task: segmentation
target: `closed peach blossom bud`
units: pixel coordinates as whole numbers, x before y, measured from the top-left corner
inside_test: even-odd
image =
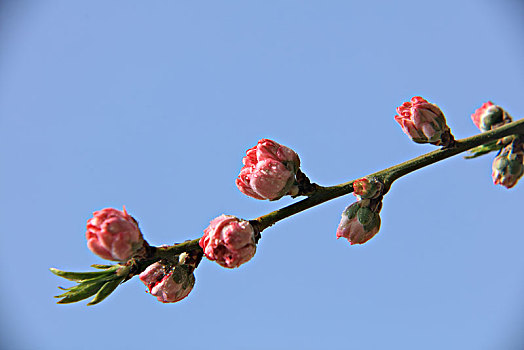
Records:
[[[383,187],[384,187],[382,183],[374,178],[370,179],[366,178],[362,178],[354,181],[353,184],[354,194],[357,198],[362,199],[362,198],[367,199],[376,198],[382,194]]]
[[[242,220],[230,215],[221,215],[211,221],[209,226],[204,230],[204,234],[198,243],[202,248],[205,256],[210,260],[216,261],[220,265],[227,268],[235,268],[248,261],[253,257],[256,251],[255,232],[254,228],[248,221]]]
[[[271,140],[265,139],[261,139],[257,145],[247,151],[243,161],[244,166],[236,180],[236,184],[241,192],[251,197],[262,200],[267,199],[272,200],[276,200],[287,194],[295,194],[299,191],[295,184],[295,177],[300,165],[300,161],[298,156],[294,151]]]
[[[510,188],[514,187],[519,180],[524,174],[524,146],[521,142],[515,141],[504,148],[498,156],[494,160],[492,166],[492,176],[494,184],[499,184],[509,189]]]
[[[191,291],[195,283],[195,278],[193,273],[194,269],[192,266],[183,264],[172,267],[158,262],[156,262],[148,267],[148,268],[139,275],[140,280],[147,286],[151,295],[157,297],[157,300],[163,303],[171,303],[179,301],[185,298]]]
[[[345,209],[343,213],[336,233],[337,239],[342,237],[347,239],[351,245],[356,244],[362,244],[366,242],[374,236],[379,231],[381,222],[379,214],[381,206],[381,202],[377,202],[372,204],[370,200],[363,199],[354,203]]]
[[[88,247],[91,251],[104,259],[116,261],[126,261],[138,254],[143,252],[145,243],[137,223],[125,210],[121,211],[113,208],[106,208],[94,213],[92,218],[88,220],[86,236]]]
[[[500,107],[494,104],[490,101],[485,103],[473,113],[471,117],[475,125],[483,132],[485,132],[497,127],[508,123],[512,121],[512,118]]]
[[[450,145],[453,141],[443,113],[436,105],[430,103],[421,97],[417,96],[412,98],[410,102],[405,102],[397,108],[397,114],[395,119],[401,126],[403,130],[414,142],[421,143],[429,143],[446,146]]]

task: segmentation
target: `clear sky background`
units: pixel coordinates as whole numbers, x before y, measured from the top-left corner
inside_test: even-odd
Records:
[[[87,270],[91,264],[104,262],[86,248],[85,225],[92,212],[106,207],[126,208],[137,220],[151,245],[169,244],[199,237],[211,219],[223,213],[251,219],[293,202],[287,198],[277,202],[258,201],[242,195],[234,185],[245,151],[262,138],[271,138],[299,152],[303,171],[319,184],[332,185],[351,180],[433,150],[434,146],[413,144],[394,121],[395,107],[418,94],[441,106],[457,139],[478,133],[469,116],[487,99],[502,106],[517,119],[524,116],[524,8],[521,1],[442,0],[438,1],[48,1],[0,1],[0,274],[0,348],[14,350],[109,349],[524,349],[524,229],[522,224],[524,183],[511,190],[491,185],[491,155],[468,161],[458,156],[398,180],[384,199],[381,231],[364,246],[352,246],[334,236],[342,210],[355,199],[351,194],[287,219],[264,232],[255,258],[236,270],[227,270],[205,259],[196,271],[196,286],[188,298],[176,304],[161,304],[145,292],[145,286],[135,277],[98,306],[56,305],[57,286],[73,285],[49,273],[49,266],[67,270]]]

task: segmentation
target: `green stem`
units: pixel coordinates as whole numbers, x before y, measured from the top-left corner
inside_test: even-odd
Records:
[[[132,272],[133,273],[131,277],[139,274],[145,270],[148,266],[158,261],[163,259],[168,261],[172,263],[178,263],[178,257],[181,253],[197,250],[203,251],[199,244],[200,237],[196,239],[187,241],[170,246],[164,246],[156,247],[150,246],[148,255],[144,258],[133,260],[134,268]]]
[[[460,140],[456,140],[453,146],[448,148],[443,148],[369,175],[366,177],[373,177],[381,181],[385,186],[382,195],[387,192],[395,180],[414,171],[481,145],[512,135],[524,135],[524,119],[504,125],[497,129]],[[73,273],[51,269],[52,272],[62,277],[84,282],[80,279],[90,278],[94,276],[103,275],[114,268],[118,278],[111,281],[101,281],[105,284],[99,286],[98,294],[90,304],[97,303],[108,295],[121,283],[142,272],[151,264],[159,260],[163,259],[176,263],[179,255],[185,252],[202,251],[199,242],[200,238],[169,246],[154,247],[146,246],[146,256],[142,259],[133,260],[128,262],[128,266],[115,265],[104,272]],[[254,226],[258,237],[260,232],[283,219],[330,200],[353,192],[353,180],[348,182],[329,187],[323,187],[311,184],[314,188],[314,192],[307,198],[291,205],[277,210],[249,222]],[[74,296],[62,298],[61,303],[77,301],[82,299],[76,299],[79,295],[85,300],[84,294],[75,294]],[[96,293],[96,290],[90,290],[88,297]],[[201,258],[200,254],[195,263],[196,267]]]
[[[186,241],[182,243],[176,244],[172,246],[158,247],[157,246],[152,256],[156,259],[163,259],[172,260],[174,256],[186,252],[196,250],[203,250],[199,245],[200,238],[197,239]]]
[[[467,138],[455,141],[454,145],[449,148],[444,148],[431,152],[394,166],[368,175],[367,177],[374,177],[383,182],[385,186],[383,194],[387,193],[393,182],[399,178],[414,171],[448,158],[476,147],[510,135],[524,134],[524,119],[507,124],[499,128]],[[334,186],[326,187],[318,186],[315,192],[307,198],[295,203],[259,217],[250,221],[256,226],[256,230],[260,232],[277,222],[298,213],[335,198],[343,196],[353,192],[353,184],[354,180]],[[185,252],[203,249],[199,246],[199,238],[170,246],[156,247],[147,263],[162,259],[173,260],[175,256]]]
[[[455,141],[453,147],[440,149],[423,155],[402,163],[366,176],[368,177],[375,177],[385,184],[385,194],[395,180],[407,174],[419,169],[469,150],[473,148],[510,135],[520,134],[524,134],[524,119],[509,123],[499,128],[467,138]],[[283,219],[320,204],[333,199],[353,192],[353,184],[354,180],[331,187],[320,187],[314,194],[307,198],[298,202],[272,212],[255,219],[259,223],[258,228],[260,232],[266,228]]]

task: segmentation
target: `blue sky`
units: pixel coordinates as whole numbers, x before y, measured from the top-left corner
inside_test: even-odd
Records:
[[[522,2],[516,1],[282,1],[87,1],[3,1],[0,6],[0,221],[0,268],[3,278],[0,302],[0,338],[5,349],[140,349],[153,346],[194,349],[518,349],[524,348],[524,233],[522,227],[523,183],[510,190],[491,185],[491,156],[467,161],[458,156],[398,180],[384,199],[381,232],[365,245],[354,247],[334,236],[342,210],[355,199],[351,194],[287,219],[264,232],[255,258],[238,269],[228,270],[204,260],[196,272],[197,283],[191,295],[180,303],[163,305],[147,294],[139,280],[131,280],[98,306],[56,305],[57,286],[71,285],[49,273],[48,267],[80,271],[103,261],[86,249],[85,224],[93,212],[105,207],[125,207],[138,221],[150,244],[168,244],[199,237],[211,219],[223,213],[251,219],[293,202],[287,198],[276,202],[258,201],[242,195],[234,185],[245,151],[262,138],[271,138],[299,152],[303,171],[322,186],[345,182],[433,150],[433,146],[413,144],[394,121],[395,107],[417,94],[441,106],[457,139],[478,133],[469,116],[487,99],[502,106],[517,119],[524,115],[524,31]]]

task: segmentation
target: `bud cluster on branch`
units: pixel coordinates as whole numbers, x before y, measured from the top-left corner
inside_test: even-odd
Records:
[[[466,151],[470,152],[469,158],[474,158],[491,152],[498,152],[492,164],[492,176],[494,184],[512,188],[524,174],[524,119],[514,122],[506,111],[490,102],[484,104],[470,117],[482,133],[459,141],[455,139],[440,108],[417,96],[399,106],[395,118],[405,133],[416,143],[428,143],[442,148],[367,176],[338,185],[325,187],[312,183],[300,168],[299,154],[289,148],[269,139],[261,139],[257,145],[247,150],[240,173],[235,181],[237,187],[244,194],[255,199],[274,201],[288,195],[294,197],[303,196],[307,198],[252,220],[246,220],[230,215],[221,215],[213,219],[199,238],[169,246],[151,247],[144,238],[137,221],[124,210],[106,208],[95,212],[87,222],[86,240],[88,248],[95,254],[104,259],[119,262],[115,265],[91,265],[99,271],[85,272],[69,272],[51,268],[52,273],[78,283],[58,296],[58,303],[72,303],[94,296],[88,305],[99,303],[109,295],[122,283],[138,275],[150,294],[163,303],[177,302],[188,296],[195,284],[194,272],[198,267],[203,256],[225,268],[236,268],[249,261],[255,254],[262,231],[285,218],[330,200],[353,192],[357,199],[344,210],[335,236],[346,238],[350,244],[363,244],[375,236],[381,227],[380,213],[384,198],[395,180],[411,172]]]

